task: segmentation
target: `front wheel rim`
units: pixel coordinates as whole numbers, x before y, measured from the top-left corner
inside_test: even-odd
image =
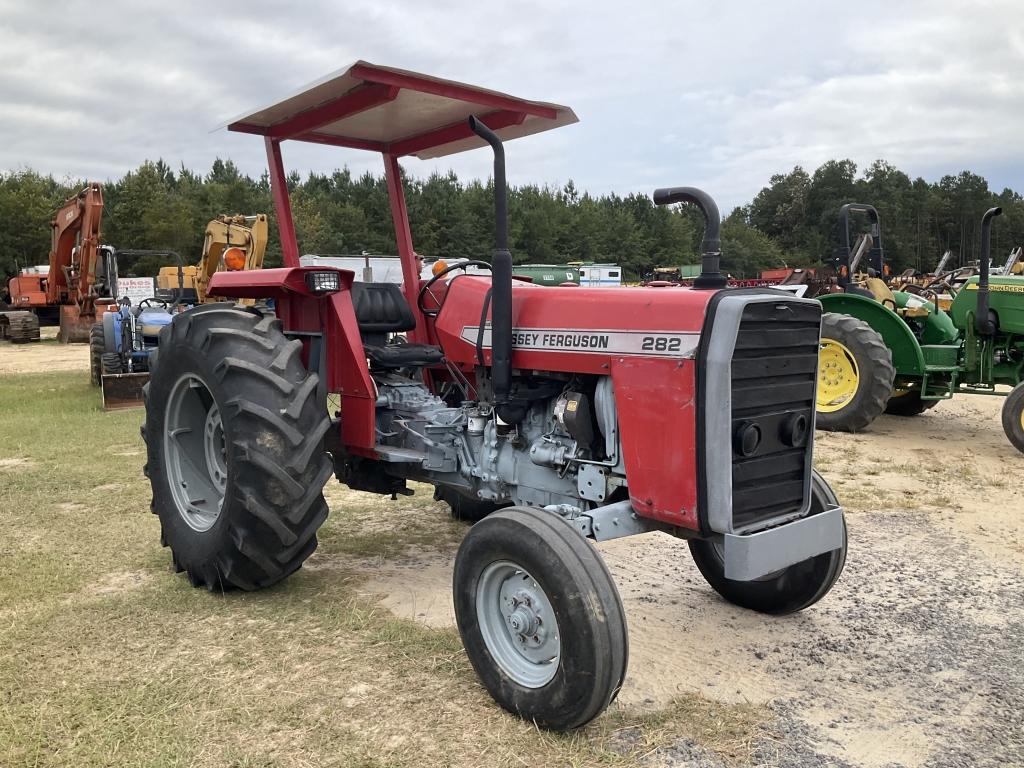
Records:
[[[856,395],[860,378],[856,358],[846,346],[836,340],[824,338],[820,342],[817,394],[817,411],[827,413],[836,412],[846,407]]]
[[[541,688],[553,679],[558,669],[560,656],[560,636],[558,624],[549,598],[531,574],[519,565],[507,560],[491,563],[482,573],[477,586],[476,603],[477,620],[483,641],[491,657],[504,674],[520,686],[532,689]]]
[[[226,443],[220,411],[209,389],[200,378],[192,374],[185,374],[173,385],[167,402],[164,430],[164,448],[168,483],[175,506],[180,516],[190,527],[199,532],[207,531],[218,521],[223,504],[228,476]]]

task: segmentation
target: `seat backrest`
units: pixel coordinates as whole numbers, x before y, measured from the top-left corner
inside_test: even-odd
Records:
[[[881,279],[874,277],[868,277],[865,282],[865,287],[879,303],[890,306],[894,310],[896,306],[895,297],[890,289]]]
[[[412,330],[415,326],[415,321],[410,308],[399,286],[393,283],[373,282],[353,282],[351,291],[356,317],[361,333],[366,334],[384,334]]]

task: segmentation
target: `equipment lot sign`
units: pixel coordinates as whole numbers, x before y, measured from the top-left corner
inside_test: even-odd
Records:
[[[138,304],[142,299],[151,298],[154,296],[155,288],[155,278],[143,278],[133,277],[125,278],[119,277],[117,282],[118,284],[118,299],[127,297],[133,306]]]

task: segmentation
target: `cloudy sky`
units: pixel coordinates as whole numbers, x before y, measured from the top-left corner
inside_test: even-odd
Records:
[[[477,84],[528,98],[568,104],[580,115],[581,123],[508,145],[510,181],[560,184],[568,180],[596,193],[643,191],[666,185],[698,184],[714,194],[725,209],[746,202],[776,173],[849,156],[862,167],[879,157],[930,180],[968,168],[987,176],[993,188],[1024,190],[1024,6],[1020,0],[900,2],[751,2],[591,0],[579,3],[391,0],[200,2],[75,2],[0,0],[0,171],[28,167],[62,177],[114,178],[148,158],[205,171],[215,157],[231,158],[246,172],[258,176],[266,164],[259,138],[211,130],[230,117],[267,103],[358,58]],[[290,169],[328,171],[346,163],[355,170],[382,170],[376,155],[292,143],[284,147]],[[488,175],[489,153],[480,150],[439,161],[403,160],[414,175],[452,166],[462,175]]]

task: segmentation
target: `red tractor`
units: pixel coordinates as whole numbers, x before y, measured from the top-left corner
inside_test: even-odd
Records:
[[[286,267],[215,275],[209,289],[218,296],[273,301],[273,309],[221,303],[185,311],[164,330],[151,368],[145,428],[154,509],[177,570],[208,590],[266,588],[296,571],[317,547],[316,532],[329,513],[321,490],[332,474],[351,488],[393,496],[411,494],[407,480],[430,483],[458,517],[476,520],[457,552],[453,588],[457,623],[470,661],[498,704],[556,731],[581,726],[600,714],[617,695],[626,673],[628,635],[621,599],[594,542],[656,530],[686,538],[699,570],[715,590],[736,605],[775,615],[801,610],[825,596],[844,567],[847,540],[842,510],[827,483],[811,468],[820,304],[768,289],[729,289],[719,272],[719,213],[713,200],[698,189],[680,188],[655,191],[657,204],[694,203],[704,215],[703,272],[693,289],[541,287],[513,279],[508,243],[503,141],[577,121],[571,109],[360,61],[298,94],[233,122],[228,129],[264,135]],[[300,266],[279,145],[285,138],[382,152],[405,284],[357,283],[351,270]],[[494,152],[496,242],[491,262],[459,262],[423,281],[411,238],[399,168],[400,156],[438,157],[487,144]],[[465,274],[469,264],[491,269],[490,274]],[[329,394],[341,402],[329,415]]]

